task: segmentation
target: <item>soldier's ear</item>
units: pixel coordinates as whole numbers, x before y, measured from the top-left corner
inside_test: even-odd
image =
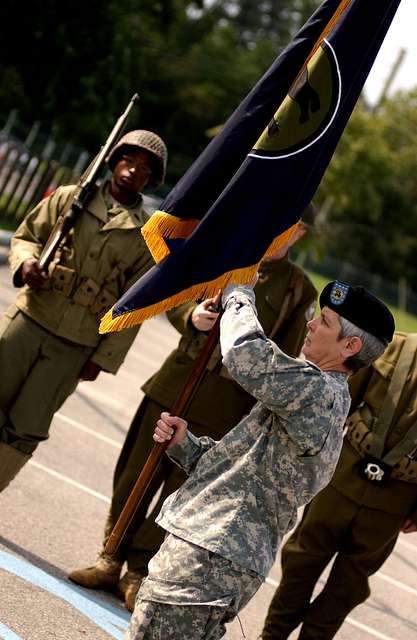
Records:
[[[357,336],[348,336],[345,340],[345,345],[343,349],[343,354],[346,359],[354,356],[359,353],[362,348],[363,343],[361,339]]]

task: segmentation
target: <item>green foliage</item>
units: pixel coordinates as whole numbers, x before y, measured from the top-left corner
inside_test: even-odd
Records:
[[[324,225],[323,243],[329,255],[352,263],[359,267],[382,275],[390,281],[405,275],[413,290],[417,288],[417,162],[416,148],[417,142],[417,90],[410,93],[399,93],[390,99],[386,99],[376,113],[369,110],[363,102],[359,104],[352,116],[321,186],[318,197],[319,202],[331,202],[330,212]]]
[[[3,0],[0,27],[0,73],[3,80],[0,89],[1,109],[4,115],[16,107],[23,122],[41,121],[43,130],[52,130],[56,140],[67,140],[94,153],[135,91],[141,95],[139,115],[131,121],[131,126],[154,129],[167,140],[170,156],[168,179],[171,184],[176,181],[208,142],[207,130],[223,122],[266,69],[278,52],[288,41],[318,0],[288,0],[257,2],[250,0],[233,1],[141,0],[33,0],[23,8],[13,0]]]
[[[41,120],[43,132],[52,131],[57,142],[71,141],[75,146],[96,152],[133,94],[140,93],[140,107],[132,116],[129,126],[154,129],[166,140],[169,148],[168,187],[176,182],[209,141],[209,131],[223,123],[318,4],[319,0],[152,0],[33,0],[23,8],[14,0],[3,0],[0,24],[0,105],[4,117],[13,109],[18,109],[20,120],[29,124]],[[413,289],[417,290],[417,240],[415,232],[417,219],[417,91],[397,95],[381,105],[375,114],[362,102],[358,105],[342,138],[316,198],[318,204],[330,205],[320,233],[306,240],[318,250],[394,281],[404,275]]]

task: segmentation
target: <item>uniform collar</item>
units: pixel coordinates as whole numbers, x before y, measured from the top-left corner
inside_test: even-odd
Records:
[[[113,228],[126,229],[141,228],[148,219],[149,215],[143,205],[141,194],[137,202],[133,207],[127,207],[117,202],[110,194],[108,190],[109,186],[108,181],[100,186],[95,196],[87,206],[88,211],[102,222],[105,223],[101,230],[108,230]]]

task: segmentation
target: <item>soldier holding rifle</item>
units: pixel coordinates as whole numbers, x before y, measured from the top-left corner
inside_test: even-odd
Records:
[[[79,380],[95,380],[101,370],[116,374],[137,332],[137,327],[115,334],[100,336],[98,332],[99,320],[112,304],[154,263],[139,230],[149,216],[143,205],[141,191],[146,187],[159,185],[164,179],[167,156],[166,146],[159,136],[149,131],[137,130],[128,133],[112,146],[105,159],[113,176],[98,187],[84,180],[89,187],[88,199],[83,197],[83,185],[61,187],[35,207],[18,228],[11,242],[10,260],[14,284],[20,291],[0,322],[0,367],[2,378],[0,389],[0,491],[4,489],[29,459],[39,443],[47,438],[53,415],[76,387]],[[49,249],[62,228],[56,221],[66,220],[66,212],[74,213],[74,202],[80,214],[72,219],[69,230],[58,242],[52,255]]]
[[[173,639],[182,638],[215,640],[223,636],[226,623],[232,620],[256,592],[271,569],[282,537],[294,524],[298,509],[329,482],[341,449],[344,423],[351,403],[347,381],[350,374],[380,356],[393,337],[394,321],[386,306],[362,287],[352,287],[342,282],[331,282],[325,288],[320,296],[321,315],[308,323],[308,331],[302,350],[305,359],[290,358],[267,338],[256,316],[253,291],[248,287],[228,286],[223,295],[224,312],[221,324],[221,345],[224,363],[233,377],[259,401],[247,417],[218,442],[208,437],[197,438],[187,430],[187,422],[163,412],[155,430],[154,439],[159,442],[171,441],[167,452],[190,476],[183,486],[165,501],[158,522],[169,534],[149,565],[149,574],[140,587],[131,623],[126,636],[127,640]]]

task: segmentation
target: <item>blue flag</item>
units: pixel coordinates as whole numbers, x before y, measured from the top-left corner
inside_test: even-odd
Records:
[[[136,282],[101,320],[100,332],[114,331],[140,323],[145,319],[188,300],[213,296],[230,281],[244,283],[252,279],[264,257],[271,255],[290,238],[305,208],[314,196],[351,114],[401,0],[325,0],[231,116],[219,133],[172,190],[157,211],[141,230],[157,264]]]

